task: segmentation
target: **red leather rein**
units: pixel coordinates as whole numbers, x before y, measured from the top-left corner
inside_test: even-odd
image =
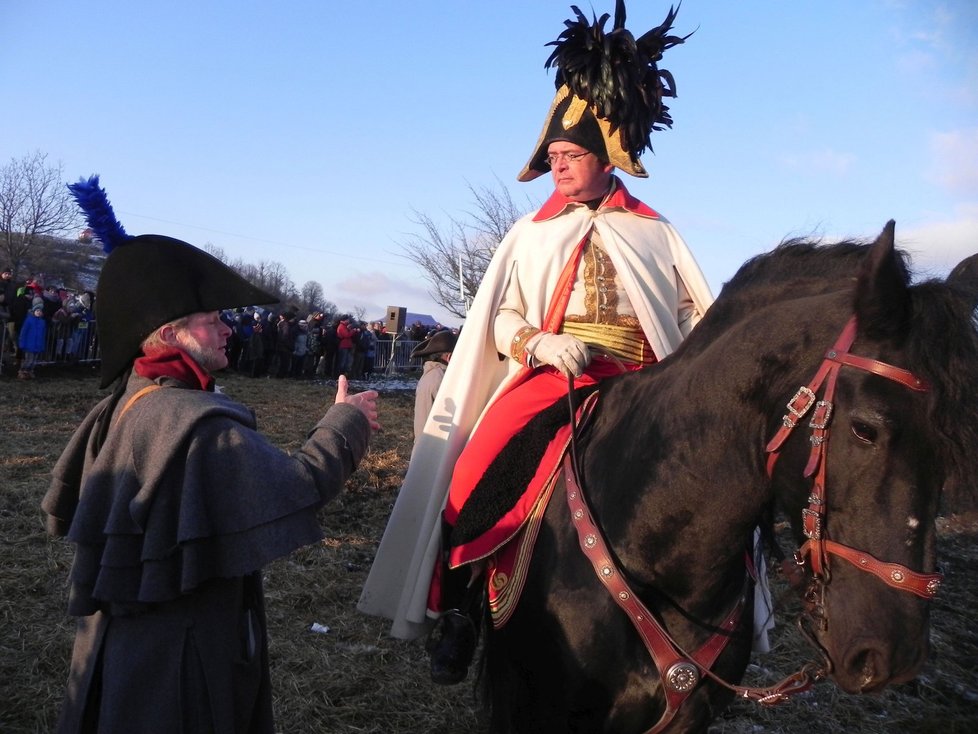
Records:
[[[829,556],[836,556],[875,576],[890,586],[930,600],[936,595],[943,577],[938,573],[918,573],[902,565],[881,561],[870,554],[830,540],[824,534],[826,510],[825,502],[827,450],[834,395],[838,375],[842,366],[849,366],[878,375],[899,383],[914,391],[923,392],[929,389],[925,381],[906,370],[847,352],[855,339],[856,319],[852,317],[834,344],[826,353],[820,367],[809,384],[800,388],[788,403],[781,427],[765,447],[768,454],[767,473],[771,476],[783,445],[805,414],[814,407],[809,426],[812,430],[810,441],[812,445],[803,476],[814,477],[808,508],[803,510],[803,530],[807,540],[795,554],[797,563],[802,566],[807,559],[813,575],[820,579],[828,579]],[[816,395],[824,382],[825,388],[822,399],[818,400]]]
[[[714,634],[691,655],[680,647],[632,590],[613,558],[600,530],[591,516],[572,461],[568,455],[564,465],[568,504],[582,550],[592,565],[597,576],[618,605],[627,615],[643,641],[658,671],[666,698],[666,708],[658,722],[645,734],[658,734],[670,723],[681,706],[703,678],[708,677],[743,697],[768,706],[786,700],[788,696],[808,690],[815,681],[807,668],[803,669],[773,687],[751,688],[729,684],[711,672],[711,668],[728,643],[741,618],[745,600],[742,596]]]

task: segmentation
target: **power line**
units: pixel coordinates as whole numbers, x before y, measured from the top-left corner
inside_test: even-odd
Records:
[[[226,236],[250,240],[256,242],[303,251],[380,263],[391,265],[396,264],[392,261],[374,257],[351,254],[346,252],[299,245],[241,234],[190,224],[119,210],[119,213],[129,217],[138,217],[149,220]]]

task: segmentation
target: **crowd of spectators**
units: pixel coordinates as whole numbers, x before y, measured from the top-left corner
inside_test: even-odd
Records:
[[[383,322],[359,320],[346,313],[331,316],[319,311],[302,316],[296,307],[290,307],[278,313],[260,308],[250,308],[224,312],[222,317],[232,330],[228,348],[230,368],[252,377],[334,379],[342,374],[351,379],[368,379],[375,374],[378,343],[392,341],[395,335],[388,332]],[[395,336],[419,343],[430,334],[443,329],[441,324],[426,328],[419,321]],[[390,346],[383,351],[387,358],[391,355]]]
[[[332,319],[322,312],[314,312],[302,317],[297,308],[291,307],[278,313],[260,308],[239,309],[223,312],[222,317],[232,330],[228,345],[230,368],[252,377],[293,378],[337,378],[341,373],[352,379],[366,377],[373,373],[377,341],[387,337],[381,324],[360,322],[345,314]]]
[[[229,368],[252,377],[323,379],[336,379],[342,373],[350,379],[368,379],[375,374],[379,342],[388,342],[394,338],[381,321],[365,322],[345,313],[330,315],[318,310],[303,316],[297,307],[291,306],[278,312],[258,307],[230,310],[222,313],[222,318],[233,331],[228,343]],[[3,372],[24,379],[33,379],[38,364],[79,362],[98,359],[98,349],[94,317],[95,294],[90,291],[78,293],[43,283],[42,276],[32,275],[19,285],[13,281],[13,271],[8,268],[0,273],[0,324],[3,328],[0,347]],[[444,328],[439,324],[432,326],[416,321],[395,336],[409,343],[419,343]],[[393,352],[388,344],[383,352],[382,369]]]
[[[41,276],[32,274],[20,286],[14,281],[12,269],[6,268],[0,274],[0,323],[3,327],[0,348],[1,369],[23,379],[33,379],[38,362],[75,362],[93,358],[98,351],[92,323],[94,319],[94,295],[90,290],[78,293],[51,284],[45,285]]]

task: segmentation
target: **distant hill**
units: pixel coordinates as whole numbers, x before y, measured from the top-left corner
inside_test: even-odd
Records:
[[[42,274],[44,284],[62,287],[78,292],[95,289],[99,273],[106,256],[99,243],[85,243],[75,239],[52,237],[41,237],[35,243],[29,255],[21,265],[17,278],[22,281],[32,274]]]
[[[441,322],[436,321],[431,315],[427,314],[416,313],[408,311],[406,313],[405,324],[408,329],[418,321],[424,326],[429,328],[437,325]],[[379,318],[374,319],[371,321],[386,324],[387,320],[386,315]]]

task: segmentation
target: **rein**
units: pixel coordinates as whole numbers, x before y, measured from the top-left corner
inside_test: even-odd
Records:
[[[729,642],[741,619],[746,597],[744,592],[714,634],[692,654],[685,652],[632,590],[623,573],[613,558],[601,531],[589,511],[583,489],[571,458],[566,456],[564,465],[568,505],[582,551],[591,563],[598,578],[621,609],[625,612],[641,638],[657,669],[666,699],[666,707],[659,721],[645,734],[658,734],[670,724],[682,705],[705,676],[742,697],[764,705],[772,705],[786,700],[789,696],[810,689],[815,679],[809,669],[805,668],[772,687],[752,688],[730,684],[712,672],[712,667]],[[593,400],[589,400],[584,409],[593,407]]]
[[[614,559],[599,527],[591,514],[580,477],[577,437],[587,425],[600,391],[592,392],[581,404],[577,401],[572,377],[568,377],[568,398],[572,427],[569,453],[563,458],[568,506],[582,552],[591,563],[598,578],[635,627],[656,667],[666,697],[666,708],[659,720],[646,734],[658,734],[670,724],[682,705],[705,676],[739,696],[769,706],[787,700],[789,696],[809,690],[821,674],[811,666],[806,666],[774,686],[762,688],[745,687],[729,683],[712,672],[712,667],[729,642],[741,619],[748,591],[748,575],[745,579],[745,588],[734,606],[712,636],[692,654],[687,653],[670,635],[629,586],[624,574]]]

